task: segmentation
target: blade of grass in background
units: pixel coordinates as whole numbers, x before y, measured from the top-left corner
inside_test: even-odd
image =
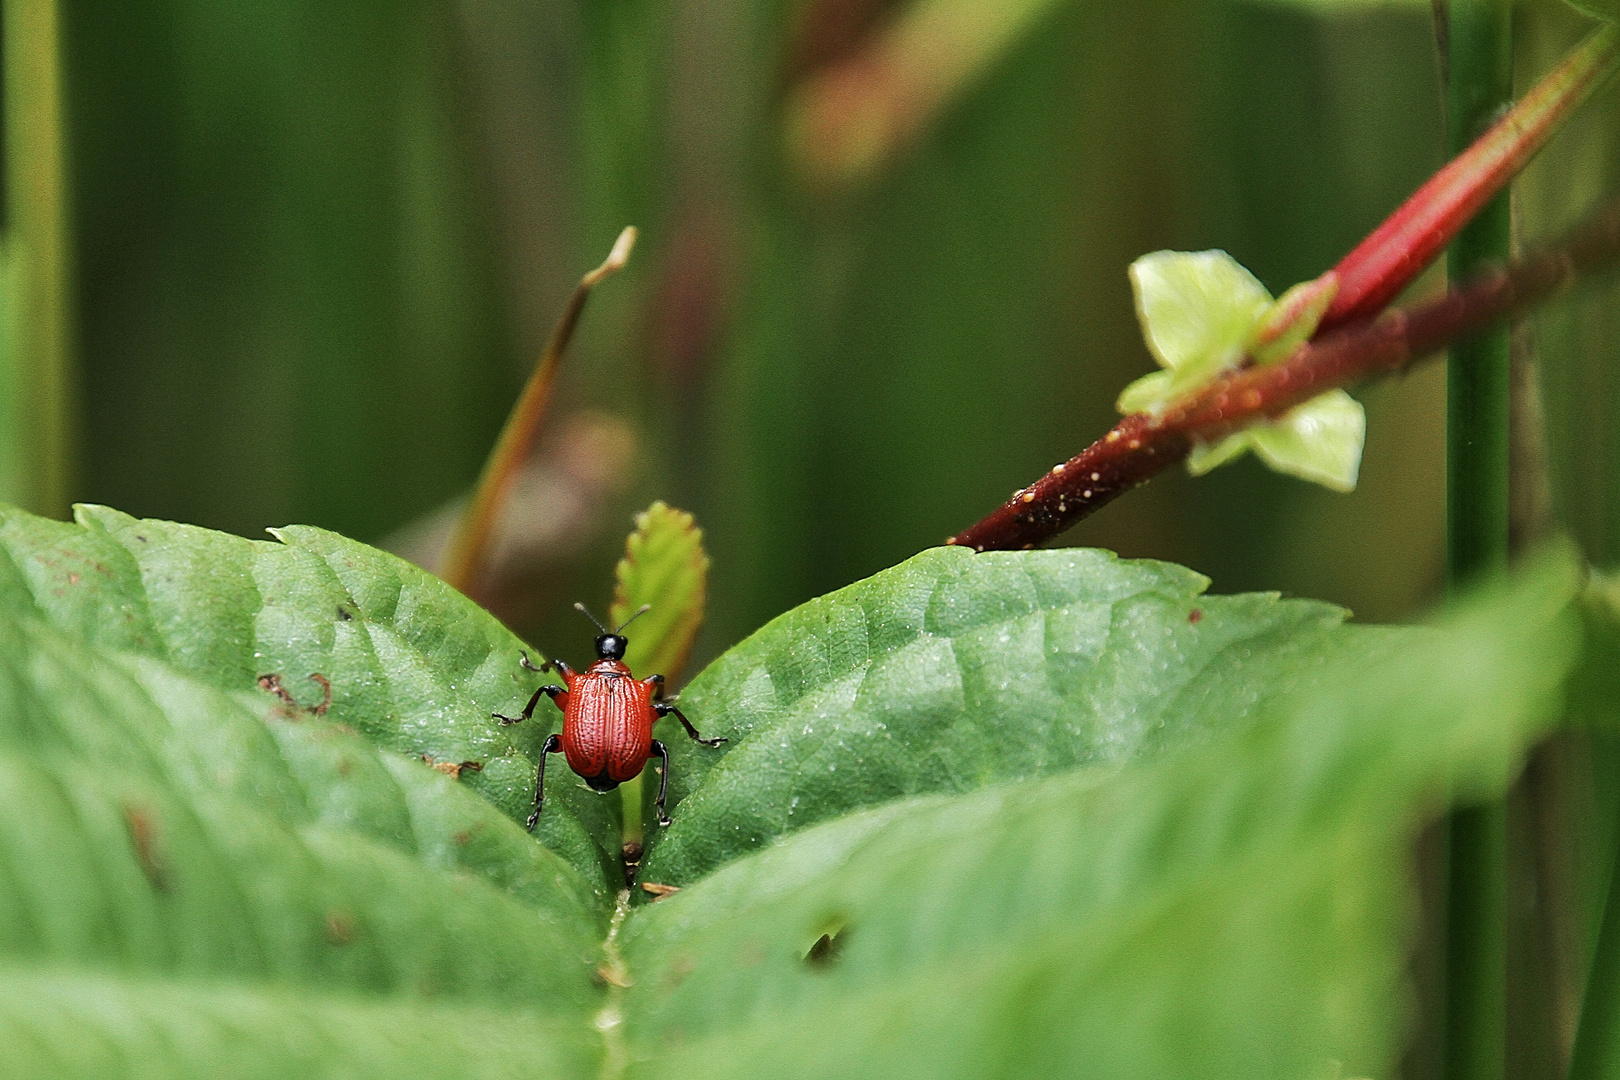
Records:
[[[1620,1056],[1620,908],[1612,898],[1620,815],[1620,745],[1612,739],[1594,739],[1565,754],[1559,796],[1565,810],[1547,819],[1559,832],[1541,831],[1543,865],[1551,852],[1568,864],[1565,882],[1536,882],[1538,897],[1570,899],[1552,910],[1559,966],[1570,993],[1560,1002],[1555,1035],[1569,1054],[1569,1080],[1595,1080],[1616,1075]],[[1620,276],[1594,283],[1539,312],[1533,327],[1545,404],[1554,506],[1559,525],[1577,537],[1589,559],[1600,568],[1613,568],[1620,555],[1620,431],[1615,404],[1620,368]],[[1521,182],[1515,208],[1522,236],[1543,235],[1570,220],[1597,199],[1620,188],[1620,124],[1616,120],[1620,81],[1615,81],[1568,128]],[[1594,24],[1562,3],[1537,2],[1519,10],[1523,21],[1515,43],[1520,72],[1529,72],[1565,50]],[[1517,1015],[1509,1017],[1509,1069],[1513,1070],[1513,1038],[1523,1024]],[[1510,988],[1519,976],[1510,966]],[[1616,700],[1612,683],[1604,697]]]
[[[0,499],[55,517],[65,517],[74,484],[76,441],[72,312],[65,137],[58,10],[55,0],[7,0],[3,7],[5,225],[0,233],[0,442]]]
[[[363,0],[337,5],[291,0],[244,5],[178,0],[160,5],[69,4],[63,18],[70,112],[85,403],[83,495],[93,500],[254,535],[290,521],[324,524],[352,536],[377,538],[469,486],[533,358],[513,349],[473,127],[468,122],[452,7],[446,0]]]
[[[1446,967],[1447,992],[1445,1069],[1448,1080],[1501,1080],[1506,1061],[1506,819],[1505,804],[1460,808],[1451,818]],[[1448,361],[1447,438],[1448,578],[1453,588],[1502,572],[1507,565],[1509,509],[1510,341],[1505,328],[1453,348]],[[1448,43],[1448,134],[1453,154],[1464,150],[1512,99],[1513,54],[1512,47],[1513,7],[1512,0],[1450,0],[1445,39]],[[1511,207],[1504,191],[1463,230],[1449,250],[1448,271],[1454,280],[1464,279],[1482,264],[1505,261],[1511,254]]]

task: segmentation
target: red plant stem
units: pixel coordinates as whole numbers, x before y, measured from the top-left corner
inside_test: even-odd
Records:
[[[1373,317],[1433,261],[1458,233],[1528,162],[1574,109],[1586,100],[1620,65],[1620,26],[1608,25],[1595,31],[1556,68],[1462,153],[1441,169],[1338,264],[1339,290],[1318,328],[1318,334]]]
[[[1272,419],[1327,391],[1400,370],[1458,340],[1545,299],[1576,278],[1620,261],[1620,202],[1612,203],[1582,223],[1559,245],[1484,274],[1439,299],[1321,335],[1279,364],[1233,370],[1155,416],[1143,412],[1127,416],[1101,439],[1020,491],[989,516],[945,542],[981,550],[1029,549],[1051,539],[1113,499],[1187,457],[1195,443],[1211,443],[1260,421]]]

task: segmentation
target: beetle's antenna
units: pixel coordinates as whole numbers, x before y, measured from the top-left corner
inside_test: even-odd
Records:
[[[573,606],[577,610],[584,615],[605,635],[610,632],[594,617],[582,603],[576,602]]]
[[[639,609],[622,623],[613,633],[616,635],[622,634],[622,631],[638,618],[652,609],[650,604],[643,604]]]

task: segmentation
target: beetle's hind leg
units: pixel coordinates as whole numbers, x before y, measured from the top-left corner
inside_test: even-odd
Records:
[[[700,734],[673,703],[665,702],[654,703],[654,708],[660,718],[669,715],[674,715],[682,725],[691,739],[705,746],[716,747],[729,741],[724,737],[703,738]]]
[[[662,760],[661,776],[658,794],[655,800],[655,810],[657,822],[660,827],[667,827],[672,823],[666,812],[665,804],[670,767],[670,758],[667,746],[659,740],[651,740],[650,747],[652,752],[658,754]]]
[[[526,823],[527,828],[531,833],[535,828],[543,808],[544,794],[543,784],[547,758],[550,754],[561,751],[561,740],[557,734],[551,734],[543,745],[538,765],[534,808]]]

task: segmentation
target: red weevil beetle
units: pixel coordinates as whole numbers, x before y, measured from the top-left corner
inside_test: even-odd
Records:
[[[561,750],[571,768],[596,792],[607,792],[640,774],[653,753],[661,756],[663,769],[655,805],[659,826],[671,824],[664,808],[669,770],[669,749],[651,736],[654,722],[667,715],[675,715],[692,739],[711,748],[727,742],[725,738],[703,738],[672,701],[663,701],[664,676],[659,673],[638,681],[622,661],[628,644],[621,631],[650,607],[644,606],[611,633],[580,604],[574,606],[603,632],[594,640],[598,659],[580,674],[560,660],[550,660],[536,668],[524,653],[521,662],[526,669],[542,672],[555,667],[567,686],[545,685],[536,690],[518,717],[492,714],[503,726],[529,720],[542,694],[549,695],[565,714],[562,733],[550,735],[544,744],[538,768],[534,808],[526,823],[532,832],[543,808],[546,757]]]

